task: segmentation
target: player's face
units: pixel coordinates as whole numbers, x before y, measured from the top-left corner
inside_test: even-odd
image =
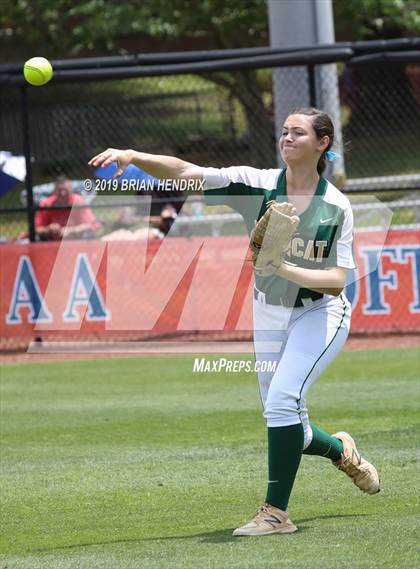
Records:
[[[328,144],[328,137],[324,137],[320,141],[317,137],[312,125],[312,120],[310,116],[295,114],[297,115],[290,115],[286,120],[283,126],[282,133],[279,142],[279,147],[281,155],[286,164],[294,165],[303,162],[317,162],[322,152]]]

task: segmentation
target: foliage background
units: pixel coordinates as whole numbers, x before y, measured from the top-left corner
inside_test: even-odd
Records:
[[[194,0],[147,0],[128,2],[97,0],[18,0],[4,4],[0,13],[0,60],[4,62],[21,61],[40,52],[47,57],[61,58],[72,56],[118,54],[188,49],[236,48],[269,45],[267,10],[266,0],[251,0],[239,2],[235,0],[201,0],[199,10]],[[390,38],[418,35],[420,31],[420,1],[413,0],[333,0],[334,17],[337,41]]]

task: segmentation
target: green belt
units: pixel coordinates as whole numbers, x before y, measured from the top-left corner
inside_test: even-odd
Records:
[[[300,297],[300,295],[291,297],[292,296],[279,296],[279,295],[269,291],[270,292],[265,293],[265,300],[266,304],[289,307],[304,307],[303,300],[310,299],[313,301],[318,300],[323,297],[323,294],[314,292],[310,295],[304,297]],[[258,300],[258,295],[260,291],[254,287],[254,299]]]

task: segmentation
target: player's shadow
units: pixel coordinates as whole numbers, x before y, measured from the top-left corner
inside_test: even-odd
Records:
[[[224,543],[233,541],[237,542],[239,537],[233,537],[232,534],[233,529],[225,529],[223,530],[219,530],[212,532],[203,533],[189,536],[191,538],[198,538],[200,541],[210,543]],[[311,525],[305,525],[309,522],[324,519],[350,518],[366,516],[370,514],[342,514],[332,515],[327,514],[294,520],[298,528],[297,534],[299,534],[306,531],[312,527]],[[292,535],[297,535],[295,534],[289,534]]]
[[[38,548],[30,550],[30,552],[49,552],[57,550],[75,549],[101,545],[126,544],[131,543],[141,543],[159,541],[184,540],[196,539],[203,542],[223,543],[237,539],[232,536],[233,528],[210,532],[185,535],[181,535],[149,537],[109,540],[76,543],[48,548]]]
[[[57,550],[82,548],[92,546],[131,543],[139,543],[159,541],[184,540],[195,539],[203,543],[219,543],[238,542],[241,538],[232,536],[233,528],[218,530],[211,532],[206,532],[187,535],[152,537],[110,540],[88,542],[72,544],[49,548],[32,549],[31,552],[49,552]],[[308,518],[297,519],[295,522],[298,526],[298,532],[290,535],[295,535],[300,534],[313,527],[309,525],[301,525],[313,521],[324,519],[348,518],[368,516],[370,514],[345,514],[329,515],[327,514]]]
[[[235,537],[232,535],[233,529],[227,529],[225,530],[218,530],[218,531],[199,534],[190,537],[199,538],[199,541],[203,543],[218,543],[216,544],[234,542],[236,543],[244,539],[250,539],[245,537]],[[289,535],[294,535],[293,533]]]
[[[355,518],[367,516],[370,514],[336,514],[338,515],[324,514],[326,515],[311,516],[313,517],[293,519],[294,523],[298,526],[298,533],[304,532],[313,528],[315,526],[309,522],[312,522],[321,520],[325,520]]]
[[[355,514],[338,514],[334,515],[328,514],[320,515],[307,518],[303,518],[294,520],[294,522],[299,528],[299,524],[303,524],[307,522],[324,519],[350,518],[358,517],[362,517],[370,515],[371,514],[363,513],[359,513]]]

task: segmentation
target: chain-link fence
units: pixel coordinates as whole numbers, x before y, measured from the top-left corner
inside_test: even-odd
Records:
[[[154,218],[155,234],[162,236],[168,227],[160,216],[165,203],[170,202],[178,212],[189,192],[122,192],[120,186],[107,203],[108,193],[85,192],[83,180],[97,179],[99,175],[87,165],[89,158],[106,147],[131,148],[146,152],[173,155],[196,164],[215,167],[244,164],[260,168],[278,167],[275,123],[280,111],[286,114],[293,108],[289,103],[296,96],[307,105],[325,107],[332,92],[338,91],[336,125],[341,132],[339,151],[343,153],[345,175],[334,180],[339,187],[358,194],[353,201],[365,208],[371,195],[388,202],[394,213],[392,223],[394,227],[412,227],[419,223],[420,147],[420,53],[411,51],[409,57],[372,61],[347,56],[335,65],[331,56],[325,62],[286,66],[287,78],[282,85],[284,100],[276,98],[273,77],[282,72],[283,67],[257,67],[246,69],[240,64],[228,70],[212,70],[195,68],[194,72],[111,79],[107,80],[89,79],[52,83],[44,88],[29,88],[16,82],[3,83],[0,93],[0,149],[16,155],[30,154],[31,182],[19,183],[0,198],[0,238],[2,242],[27,242],[31,235],[30,226],[42,198],[50,194],[57,175],[64,174],[73,180],[73,190],[84,195],[98,222],[98,227],[93,235],[97,238],[127,239],[127,233],[147,236],[150,213]],[[204,206],[197,197],[183,210],[184,218],[178,229],[188,235],[189,227],[200,221],[204,233],[217,235],[224,222],[217,209]],[[33,196],[33,208],[27,191]],[[331,169],[326,176],[335,177]]]
[[[217,166],[245,164],[261,168],[277,167],[272,69],[234,69],[227,72],[206,71],[189,74],[52,84],[44,88],[27,88],[31,161],[35,206],[38,200],[37,185],[53,181],[62,172],[76,181],[91,177],[95,174],[87,165],[88,158],[106,147],[136,148],[147,152],[174,155],[194,163]],[[391,179],[391,188],[412,191],[418,188],[420,173],[420,63],[414,63],[410,62],[360,62],[356,59],[334,65],[288,67],[283,107],[298,94],[301,101],[322,107],[338,81],[340,128],[342,132],[346,181],[338,179],[338,184],[354,189],[353,179],[377,178],[376,185],[369,189],[379,191]],[[0,94],[1,115],[0,148],[21,156],[25,152],[23,119],[24,87],[10,83]],[[26,212],[6,209],[26,207],[27,203],[21,184],[0,198],[1,235],[4,241],[28,233]],[[302,72],[313,70],[317,80],[312,91],[310,81],[302,77]],[[119,213],[109,211],[100,212],[105,225]],[[397,194],[389,195],[389,199],[395,199]],[[406,223],[413,221],[408,214]],[[156,200],[163,195],[156,192]]]

